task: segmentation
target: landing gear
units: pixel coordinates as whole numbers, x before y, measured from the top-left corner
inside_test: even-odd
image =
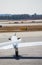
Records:
[[[15,48],[15,54],[17,58],[18,56],[18,48]]]
[[[17,46],[13,47],[15,48],[15,56],[18,57],[18,47]]]

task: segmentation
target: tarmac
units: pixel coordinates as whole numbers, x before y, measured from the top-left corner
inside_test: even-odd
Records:
[[[26,23],[22,24],[24,23],[18,24],[12,24],[12,23],[7,25],[7,23],[0,23],[1,26],[27,26],[31,25],[29,26],[33,25],[31,26],[38,25],[42,25],[42,23],[34,23],[36,24],[32,23],[27,23],[29,24]]]
[[[31,46],[33,47],[28,47],[18,48],[19,52],[19,56],[17,58],[15,55],[15,50],[13,49],[4,50],[0,50],[0,65],[42,65],[42,46]],[[31,37],[27,36],[22,35],[24,36],[22,37],[21,35],[22,41],[23,42],[29,42],[42,41],[42,34],[39,35],[39,34],[35,36],[29,36]],[[0,38],[0,43],[3,42],[9,41],[8,38],[9,37],[12,35],[8,35],[8,32],[6,35],[7,37],[4,36],[5,34],[4,33],[2,38],[1,36]],[[0,37],[1,35],[1,34],[0,32]],[[40,35],[41,35],[41,36],[40,37]]]

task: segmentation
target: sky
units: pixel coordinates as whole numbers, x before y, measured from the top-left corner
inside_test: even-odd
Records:
[[[42,0],[0,0],[0,14],[32,14],[37,13],[38,14],[42,14]]]

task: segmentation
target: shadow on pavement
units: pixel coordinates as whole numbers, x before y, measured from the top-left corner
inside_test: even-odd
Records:
[[[0,57],[0,59],[17,59],[15,60],[24,59],[42,59],[42,57],[32,57],[20,56],[15,57],[17,56],[9,56],[11,57],[3,56],[5,57]]]

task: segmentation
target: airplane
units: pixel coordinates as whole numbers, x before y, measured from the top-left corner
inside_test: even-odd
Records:
[[[0,43],[0,49],[10,49],[14,48],[15,50],[15,54],[17,58],[19,56],[18,52],[18,48],[21,47],[34,46],[42,45],[42,41],[38,42],[29,42],[21,43],[21,38],[19,38],[15,35],[17,34],[14,35],[10,38],[8,39],[11,41],[7,42]]]

